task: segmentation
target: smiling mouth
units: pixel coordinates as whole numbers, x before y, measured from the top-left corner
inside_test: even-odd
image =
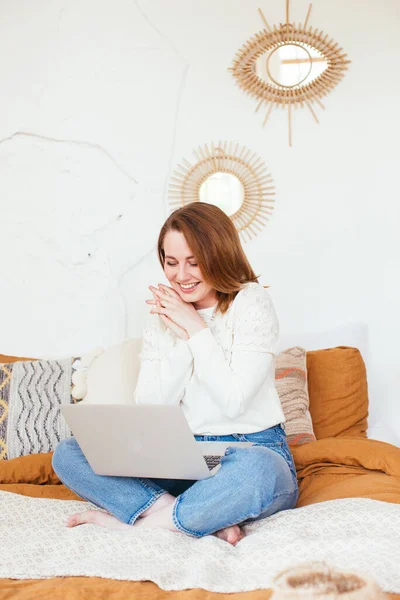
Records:
[[[192,285],[191,285],[188,287],[184,287],[180,284],[178,282],[179,287],[184,291],[190,291],[195,289],[201,282],[196,282],[196,284]]]

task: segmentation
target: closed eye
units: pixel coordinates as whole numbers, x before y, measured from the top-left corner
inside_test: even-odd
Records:
[[[172,266],[176,266],[176,264],[174,263],[167,262],[167,265]],[[191,267],[192,266],[194,267],[198,266],[197,262],[196,264],[193,264],[189,263]]]

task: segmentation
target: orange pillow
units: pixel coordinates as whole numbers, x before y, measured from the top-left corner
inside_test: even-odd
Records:
[[[309,398],[309,409],[312,419],[314,433],[317,439],[346,436],[367,437],[368,399],[368,390],[365,364],[359,350],[351,347],[340,346],[332,348],[307,352],[307,367]]]

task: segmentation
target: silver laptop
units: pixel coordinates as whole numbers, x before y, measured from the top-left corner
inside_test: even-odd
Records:
[[[158,405],[123,405],[87,404],[80,403],[61,405],[61,411],[92,469],[96,474],[105,475],[199,480],[213,476],[220,468],[220,461],[227,447],[237,446],[242,447],[251,446],[252,442],[197,442],[179,405],[170,406]]]

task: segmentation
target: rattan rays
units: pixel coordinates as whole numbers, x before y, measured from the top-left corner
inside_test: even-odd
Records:
[[[197,161],[194,165],[183,159],[183,165],[178,165],[171,177],[169,188],[170,206],[172,210],[189,203],[200,199],[199,193],[200,187],[205,180],[214,173],[221,172],[228,173],[237,177],[242,183],[244,190],[244,197],[242,205],[234,214],[230,216],[243,241],[251,239],[264,227],[273,210],[274,204],[275,189],[271,175],[267,172],[267,168],[262,159],[248,149],[227,141],[217,144],[211,143],[210,149],[207,145],[194,151]]]
[[[321,31],[308,25],[312,4],[310,4],[305,21],[297,25],[289,21],[289,0],[286,0],[286,23],[271,27],[268,23],[260,8],[259,13],[265,25],[265,29],[257,33],[247,41],[237,53],[232,65],[229,69],[241,89],[251,96],[259,100],[256,111],[263,106],[266,110],[263,126],[265,125],[274,107],[287,108],[289,131],[289,145],[292,145],[292,107],[307,107],[318,124],[318,119],[313,105],[317,105],[324,109],[321,99],[329,93],[342,79],[351,61],[346,59],[347,55],[334,41]],[[262,55],[272,51],[285,44],[299,45],[308,52],[309,48],[315,49],[326,59],[327,68],[311,82],[289,87],[272,82],[263,81],[256,73],[255,65],[257,59]]]

